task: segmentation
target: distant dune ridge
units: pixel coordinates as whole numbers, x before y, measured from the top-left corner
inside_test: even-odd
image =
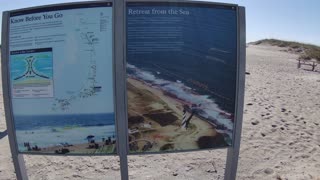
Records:
[[[286,48],[290,53],[294,53],[299,54],[299,59],[306,60],[314,60],[319,62],[320,64],[320,47],[315,45],[303,43],[292,41],[287,41],[275,39],[265,39],[254,42],[248,44],[258,45],[262,44],[276,46]]]
[[[320,123],[319,119],[320,115],[320,72],[307,71],[297,68],[297,61],[301,52],[289,51],[288,46],[282,47],[261,42],[257,44],[249,43],[247,50],[247,59],[244,116],[239,163],[237,175],[238,180],[320,180]],[[129,169],[130,179],[137,180],[146,179],[194,179],[198,180],[209,179],[223,179],[226,154],[226,148],[212,151],[202,151],[187,153],[135,156],[129,156]],[[48,180],[59,179],[120,179],[119,168],[119,158],[111,156],[91,157],[66,157],[44,156],[25,156],[26,163],[30,179],[44,179]],[[15,179],[14,171],[10,156],[8,139],[6,135],[0,141],[0,180],[7,180]],[[0,105],[0,133],[6,130],[3,106]],[[136,123],[144,119],[135,118]],[[165,148],[172,148],[169,143]],[[4,101],[0,97],[0,104]]]

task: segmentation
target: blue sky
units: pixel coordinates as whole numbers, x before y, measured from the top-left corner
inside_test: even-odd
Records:
[[[243,0],[215,0],[215,2],[222,2],[238,4],[246,7],[247,19],[247,41],[250,42],[265,38],[274,38],[304,42],[320,45],[320,9],[319,11],[320,4],[320,0]],[[70,0],[19,0],[2,0],[1,2],[0,11],[9,10],[33,6],[66,2],[73,2]]]

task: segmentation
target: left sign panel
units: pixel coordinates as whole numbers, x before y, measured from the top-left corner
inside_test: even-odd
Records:
[[[10,12],[9,27],[9,65],[10,93],[15,131],[18,148],[20,153],[73,154],[111,154],[116,153],[116,142],[114,106],[113,73],[113,17],[111,1],[102,3],[78,4],[61,5]]]

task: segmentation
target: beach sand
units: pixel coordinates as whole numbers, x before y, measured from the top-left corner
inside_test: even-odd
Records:
[[[245,180],[250,179],[254,180],[287,179],[291,180],[306,179],[320,180],[320,110],[320,72],[313,72],[297,68],[297,55],[279,51],[284,49],[263,45],[249,45],[247,49],[247,67],[246,71],[251,74],[246,75],[245,106],[239,162],[237,175],[237,179]],[[135,155],[129,156],[129,171],[130,179],[210,179],[223,179],[226,153],[225,149],[184,153],[153,155]],[[26,156],[25,161],[30,179],[120,179],[119,166],[119,158],[114,156],[86,157]],[[10,156],[8,138],[6,136],[0,139],[0,179],[15,179],[14,171]],[[4,117],[3,106],[0,106],[0,133],[7,129]]]
[[[60,151],[60,153],[62,149],[67,149],[69,150],[68,154],[89,154],[87,155],[94,154],[92,155],[97,154],[103,153],[101,154],[108,153],[115,153],[116,144],[108,145],[103,144],[105,143],[99,142],[94,143],[97,144],[98,144],[98,148],[93,148],[94,144],[93,143],[80,144],[76,144],[68,146],[55,146],[43,148],[37,151],[33,150],[30,151],[30,153],[50,153],[54,154],[56,151]],[[89,149],[89,145],[92,145],[91,149],[90,147]]]

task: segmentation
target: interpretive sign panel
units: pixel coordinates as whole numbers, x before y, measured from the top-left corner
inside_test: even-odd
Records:
[[[128,2],[126,8],[126,26],[127,38],[126,42],[127,78],[129,148],[131,153],[148,152],[186,151],[191,150],[225,147],[231,146],[233,142],[236,89],[237,79],[237,45],[238,39],[237,34],[238,30],[237,23],[237,7],[197,3]]]
[[[116,152],[116,138],[115,127],[113,77],[113,20],[112,3],[108,2],[85,4],[71,4],[14,11],[10,12],[9,25],[9,74],[12,111],[17,145],[20,153],[91,154],[107,154]]]

